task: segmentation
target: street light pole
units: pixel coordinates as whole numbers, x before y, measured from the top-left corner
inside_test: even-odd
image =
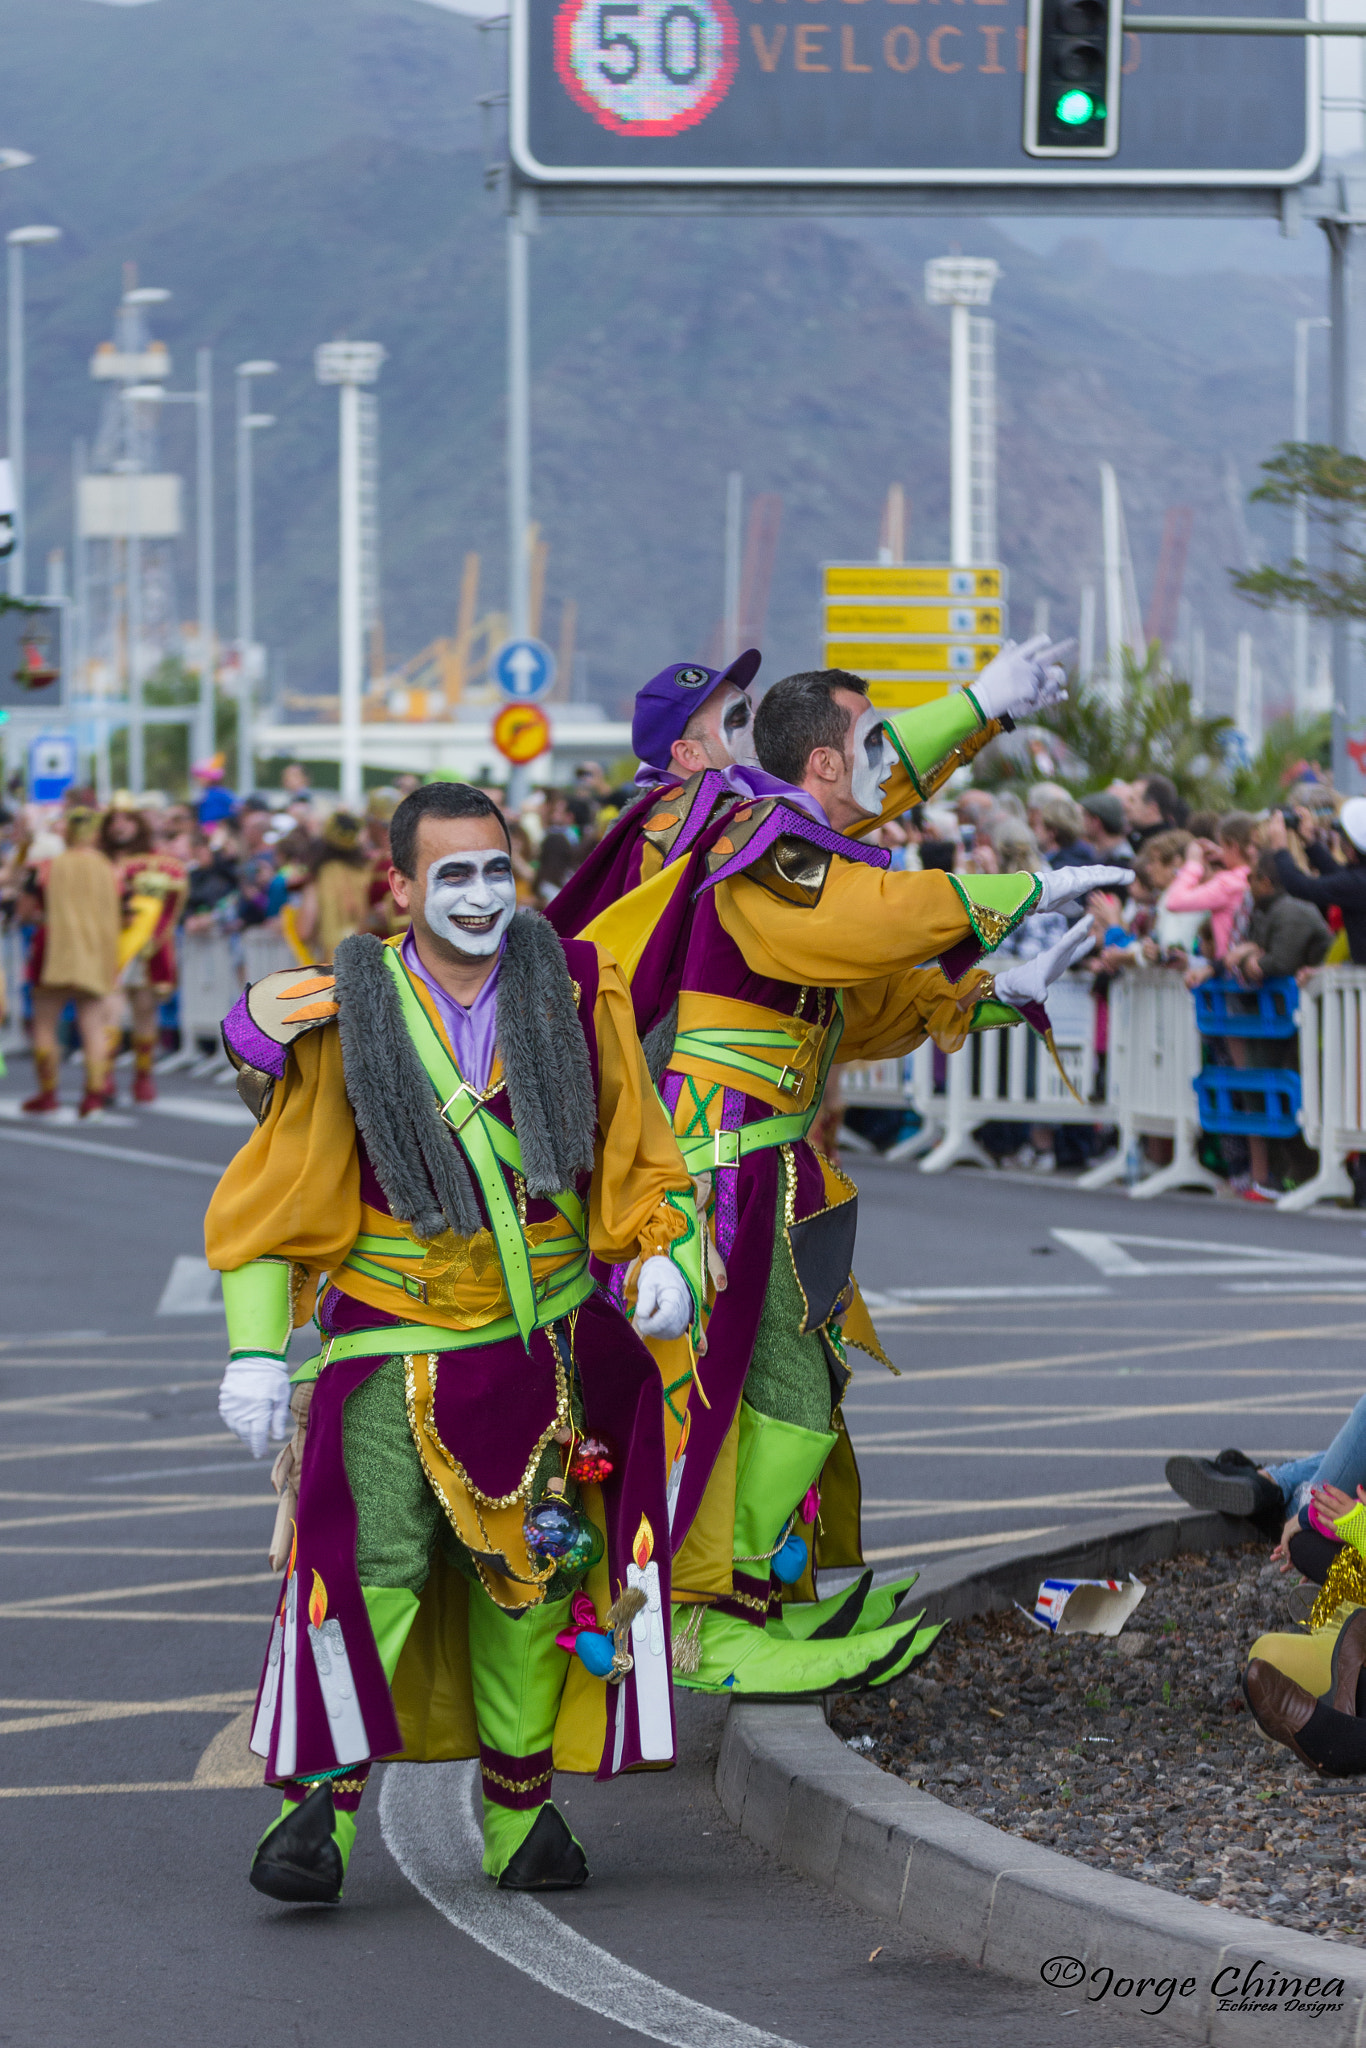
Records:
[[[212,353],[207,347],[198,349],[196,359],[196,473],[197,611],[199,631],[199,686],[194,748],[201,763],[212,755],[214,743],[216,643],[212,381]]]
[[[33,225],[11,230],[6,237],[8,248],[8,436],[15,509],[15,544],[9,559],[9,595],[23,597],[26,587],[26,484],[24,318],[24,248],[48,244],[60,240],[61,230],[53,226]]]
[[[339,661],[340,791],[343,804],[358,809],[363,793],[361,731],[364,661],[362,602],[361,472],[360,453],[360,386],[375,383],[386,352],[380,344],[337,340],[315,350],[315,373],[319,384],[339,386]]]
[[[1326,317],[1296,319],[1295,326],[1294,394],[1292,439],[1301,445],[1308,441],[1308,359],[1310,330],[1331,325]],[[1307,714],[1309,616],[1305,606],[1299,603],[1293,610],[1292,698],[1295,715],[1300,718]],[[1301,494],[1294,500],[1292,554],[1296,562],[1305,563],[1308,553],[1308,511],[1306,498]]]
[[[254,490],[252,434],[273,424],[273,416],[254,413],[251,408],[251,379],[276,373],[276,363],[256,358],[236,367],[236,633],[238,652],[237,759],[236,766],[239,791],[245,795],[254,781],[253,704],[255,628],[254,609]]]

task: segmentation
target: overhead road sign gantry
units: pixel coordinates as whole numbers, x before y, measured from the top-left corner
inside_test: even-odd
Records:
[[[1108,209],[1128,192],[1133,209],[1175,208],[1178,190],[1209,211],[1274,210],[1278,190],[1311,178],[1320,155],[1318,43],[1295,0],[1237,0],[1166,10],[1157,19],[1265,20],[1272,33],[1212,37],[1207,61],[1159,29],[1135,10],[1100,48],[1107,85],[1115,62],[1121,72],[1123,109],[1114,153],[1044,159],[1028,153],[1023,130],[1027,0],[983,0],[943,10],[906,0],[801,0],[656,0],[512,0],[509,140],[515,177],[540,189],[543,202],[611,206],[706,199],[777,206],[845,194],[856,204],[937,205],[936,190],[965,204],[972,193],[1064,194],[1073,211],[1089,194]],[[1117,27],[1112,0],[1043,0],[1052,9],[1097,7],[1110,33]],[[1064,35],[1063,59],[1073,60],[1088,37]]]

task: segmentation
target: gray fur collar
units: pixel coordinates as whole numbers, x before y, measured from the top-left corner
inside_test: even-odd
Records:
[[[458,1236],[472,1236],[482,1222],[465,1157],[441,1117],[433,1090],[405,1028],[399,999],[377,938],[362,934],[343,941],[336,952],[335,971],[345,1081],[359,1130],[393,1214],[425,1239],[448,1227]],[[510,925],[497,987],[497,1037],[529,1194],[556,1194],[592,1168],[597,1116],[591,1067],[563,949],[550,926],[535,912],[519,912]]]

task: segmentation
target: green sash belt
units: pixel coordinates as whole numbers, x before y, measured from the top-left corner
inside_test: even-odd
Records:
[[[475,1329],[462,1331],[434,1325],[408,1324],[355,1332],[324,1340],[323,1351],[303,1364],[290,1377],[295,1384],[316,1379],[326,1364],[355,1358],[449,1352],[491,1344],[522,1334],[515,1316],[508,1315]],[[586,1267],[546,1301],[541,1323],[547,1325],[569,1314],[595,1291],[595,1282]]]
[[[678,1140],[688,1171],[695,1174],[736,1167],[744,1156],[761,1149],[797,1142],[805,1137],[817,1113],[828,1073],[844,1029],[842,993],[836,996],[836,1013],[827,1032],[810,1104],[807,1109],[757,1120],[734,1130],[721,1130]],[[679,1032],[673,1050],[696,1058],[719,1070],[727,1070],[796,1092],[802,1085],[802,1077],[789,1067],[776,1074],[773,1065],[734,1048],[744,1045],[769,1046],[790,1052],[796,1049],[791,1033],[781,1030],[734,1030],[699,1028]]]

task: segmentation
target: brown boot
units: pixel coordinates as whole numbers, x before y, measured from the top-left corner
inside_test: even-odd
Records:
[[[1311,1768],[1320,1769],[1304,1752],[1297,1739],[1314,1713],[1318,1704],[1312,1695],[1272,1664],[1261,1659],[1251,1659],[1244,1674],[1243,1689],[1249,1705],[1260,1727],[1274,1740],[1288,1747]]]
[[[1330,1691],[1321,1696],[1323,1703],[1338,1712],[1355,1717],[1358,1681],[1366,1658],[1366,1609],[1359,1608],[1352,1614],[1339,1633],[1332,1656],[1332,1685]]]

